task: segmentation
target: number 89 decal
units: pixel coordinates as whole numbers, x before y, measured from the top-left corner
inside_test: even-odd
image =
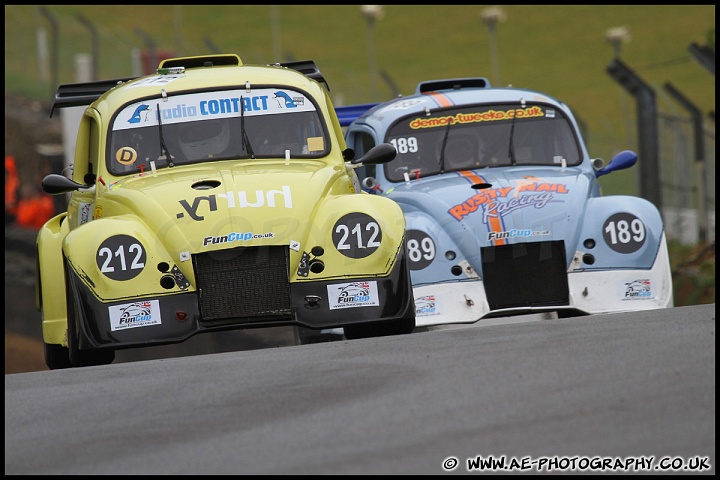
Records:
[[[115,235],[105,240],[98,249],[96,256],[96,263],[101,272],[108,277],[114,280],[129,280],[135,277],[141,272],[145,265],[146,259],[146,253],[141,243],[136,239],[127,235]]]
[[[606,221],[603,227],[603,237],[608,246],[616,252],[626,254],[633,253],[641,248],[645,242],[646,238],[646,233],[645,226],[641,220],[634,215],[629,213],[618,213],[609,217]]]
[[[410,270],[420,270],[429,266],[432,262],[436,255],[436,249],[435,244],[430,236],[426,232],[419,230],[408,230],[406,234],[407,236],[407,247]]]
[[[374,253],[381,244],[382,234],[380,227],[376,221],[370,216],[366,214],[358,212],[354,212],[345,215],[337,221],[333,228],[332,240],[337,250],[344,255],[351,258],[364,258]]]

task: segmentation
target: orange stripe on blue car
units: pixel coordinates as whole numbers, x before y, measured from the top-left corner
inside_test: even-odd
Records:
[[[444,94],[437,92],[428,92],[425,94],[429,96],[441,107],[449,107],[455,104]]]
[[[497,233],[505,231],[501,217],[497,215],[488,215],[486,224],[489,232],[495,232]],[[472,171],[469,170],[458,172],[459,175],[467,179],[472,184],[487,183],[486,179]],[[486,191],[478,191],[478,193],[468,200],[474,203],[481,204],[491,200]],[[499,236],[496,236],[492,241],[494,245],[504,245],[508,242],[503,238],[496,238]]]

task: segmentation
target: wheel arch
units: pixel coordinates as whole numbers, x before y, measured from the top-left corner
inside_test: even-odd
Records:
[[[36,245],[36,309],[42,313],[42,323],[43,339],[45,343],[52,344],[67,345],[67,310],[65,296],[65,269],[62,248],[63,241],[69,230],[66,220],[67,214],[63,213],[55,217],[46,223],[38,233]]]

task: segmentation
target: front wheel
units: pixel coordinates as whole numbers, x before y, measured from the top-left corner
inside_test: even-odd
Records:
[[[45,362],[47,366],[50,370],[71,368],[72,366],[70,362],[68,348],[58,344],[51,344],[43,342]],[[41,315],[44,322],[44,310],[41,308]]]
[[[66,369],[72,367],[69,356],[69,350],[61,345],[44,343],[44,349],[45,363],[50,370],[61,369]]]
[[[395,335],[410,334],[415,328],[415,317],[410,318],[406,318],[390,321],[382,321],[344,326],[344,331],[345,337],[349,340],[363,338],[377,337]]]

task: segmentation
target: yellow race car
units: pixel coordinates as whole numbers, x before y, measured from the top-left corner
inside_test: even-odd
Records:
[[[246,66],[236,54],[165,59],[154,74],[138,78],[59,86],[53,108],[88,105],[80,122],[71,178],[53,173],[42,180],[45,193],[69,195],[67,211],[49,220],[38,233],[36,307],[41,312],[46,364],[51,369],[110,364],[118,349],[177,343],[201,332],[290,325],[313,332],[342,328],[347,339],[409,333],[415,328],[415,309],[405,244],[405,219],[399,206],[389,198],[363,193],[354,169],[359,166],[389,162],[397,155],[394,146],[383,143],[357,159],[347,146],[324,79],[312,61]]]

